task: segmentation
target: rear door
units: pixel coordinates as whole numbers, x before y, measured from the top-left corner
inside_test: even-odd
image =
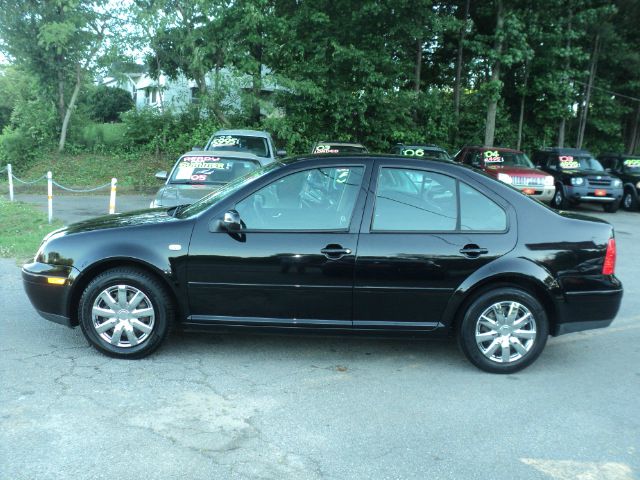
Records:
[[[354,297],[354,327],[365,329],[379,329],[398,328],[421,330],[436,328],[451,296],[461,283],[478,269],[513,249],[516,242],[515,218],[507,204],[493,193],[484,191],[480,185],[461,181],[444,170],[430,169],[419,163],[409,163],[401,167],[379,159],[374,170],[359,241],[355,272]]]

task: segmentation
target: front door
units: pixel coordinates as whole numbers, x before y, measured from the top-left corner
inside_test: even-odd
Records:
[[[445,174],[416,167],[385,166],[382,161],[374,173],[375,195],[369,195],[359,242],[354,294],[354,327],[366,329],[391,328],[432,329],[438,326],[450,298],[459,285],[476,270],[513,249],[516,241],[516,225],[510,226],[507,213],[500,205],[470,185]]]
[[[366,170],[364,165],[331,165],[326,167],[308,168],[284,175],[240,200],[234,205],[244,225],[240,232],[210,231],[208,217],[197,224],[191,242],[188,272],[191,321],[204,323],[288,326],[351,327],[353,280],[359,226],[366,195],[362,188]]]

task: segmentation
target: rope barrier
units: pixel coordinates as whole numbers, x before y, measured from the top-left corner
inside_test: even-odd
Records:
[[[97,191],[106,188],[110,188],[110,194],[108,210],[109,214],[115,214],[117,179],[112,177],[111,182],[93,188],[83,189],[76,189],[64,186],[53,180],[52,175],[50,171],[44,175],[34,180],[24,180],[19,178],[13,174],[11,164],[8,164],[0,169],[0,173],[7,171],[9,186],[10,201],[14,201],[14,190],[13,179],[24,185],[31,185],[39,182],[45,178],[47,181],[47,187],[48,213],[49,223],[51,223],[53,216],[53,185],[63,190],[74,193],[88,193]]]
[[[12,174],[12,178],[23,184],[27,185],[34,184],[42,180],[47,178],[47,176],[46,174],[33,181],[29,181],[23,180]]]
[[[92,192],[109,187],[111,186],[111,182],[94,188],[86,189],[74,189],[67,187],[64,186],[53,180],[52,179],[52,184],[63,190],[75,193],[87,193]]]

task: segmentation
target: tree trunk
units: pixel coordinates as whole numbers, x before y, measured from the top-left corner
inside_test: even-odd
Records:
[[[593,49],[589,74],[589,77],[586,88],[584,103],[581,113],[577,139],[576,144],[576,148],[582,148],[588,115],[589,106],[591,97],[592,89],[597,69],[598,57],[600,46],[600,36],[599,32],[596,36]]]
[[[62,71],[62,67],[59,67],[58,72],[58,113],[60,120],[64,120],[65,112],[65,106],[64,91],[65,87],[64,76],[64,72]]]
[[[516,149],[519,150],[521,149],[522,140],[522,136],[524,116],[525,105],[527,89],[529,73],[529,69],[528,60],[526,60],[524,65],[525,69],[523,84],[523,88],[521,96],[520,105],[519,121],[518,126],[517,144]]]
[[[635,119],[632,131],[631,137],[631,141],[627,150],[628,154],[633,155],[635,154],[636,149],[639,145],[640,141],[640,102],[636,111]]]
[[[463,52],[464,40],[466,33],[466,23],[468,18],[470,5],[470,0],[466,0],[463,20],[463,24],[460,30],[459,36],[457,57],[456,72],[454,87],[454,105],[456,121],[456,128],[457,128],[460,106],[461,77],[462,73]]]
[[[567,49],[567,54],[564,67],[566,73],[570,68],[570,59],[571,61],[570,52],[571,47],[572,25],[572,21],[573,13],[572,8],[569,2],[568,23],[568,34],[566,47]],[[558,134],[558,147],[564,147],[566,124],[566,117],[563,115],[560,121],[559,129]]]
[[[65,146],[67,131],[70,119],[78,97],[80,92],[82,75],[81,74],[81,68],[79,64],[76,69],[76,83],[68,106],[67,107],[62,126],[61,130],[59,143],[58,152],[62,152]]]
[[[259,45],[254,48],[254,57],[257,62],[257,68],[253,75],[252,93],[251,116],[252,122],[257,125],[261,119],[261,114],[260,101],[262,89],[262,46]]]
[[[416,41],[416,50],[415,67],[414,86],[414,90],[416,97],[416,101],[420,92],[421,80],[422,58],[422,39],[418,38]],[[417,122],[418,118],[418,108],[417,101],[414,105],[412,114],[414,122]]]
[[[503,5],[502,0],[498,0],[497,5],[496,38],[494,46],[494,50],[496,54],[496,60],[491,73],[490,82],[495,83],[500,81],[501,60],[500,59],[503,47],[501,34],[504,23]],[[499,99],[499,95],[492,95],[488,103],[486,121],[484,146],[493,146],[495,134],[495,125],[497,109],[497,104]]]

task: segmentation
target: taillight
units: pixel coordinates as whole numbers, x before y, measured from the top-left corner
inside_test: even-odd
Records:
[[[602,273],[604,275],[613,275],[615,270],[616,256],[616,244],[614,238],[610,238],[608,242],[606,253],[603,266]]]

